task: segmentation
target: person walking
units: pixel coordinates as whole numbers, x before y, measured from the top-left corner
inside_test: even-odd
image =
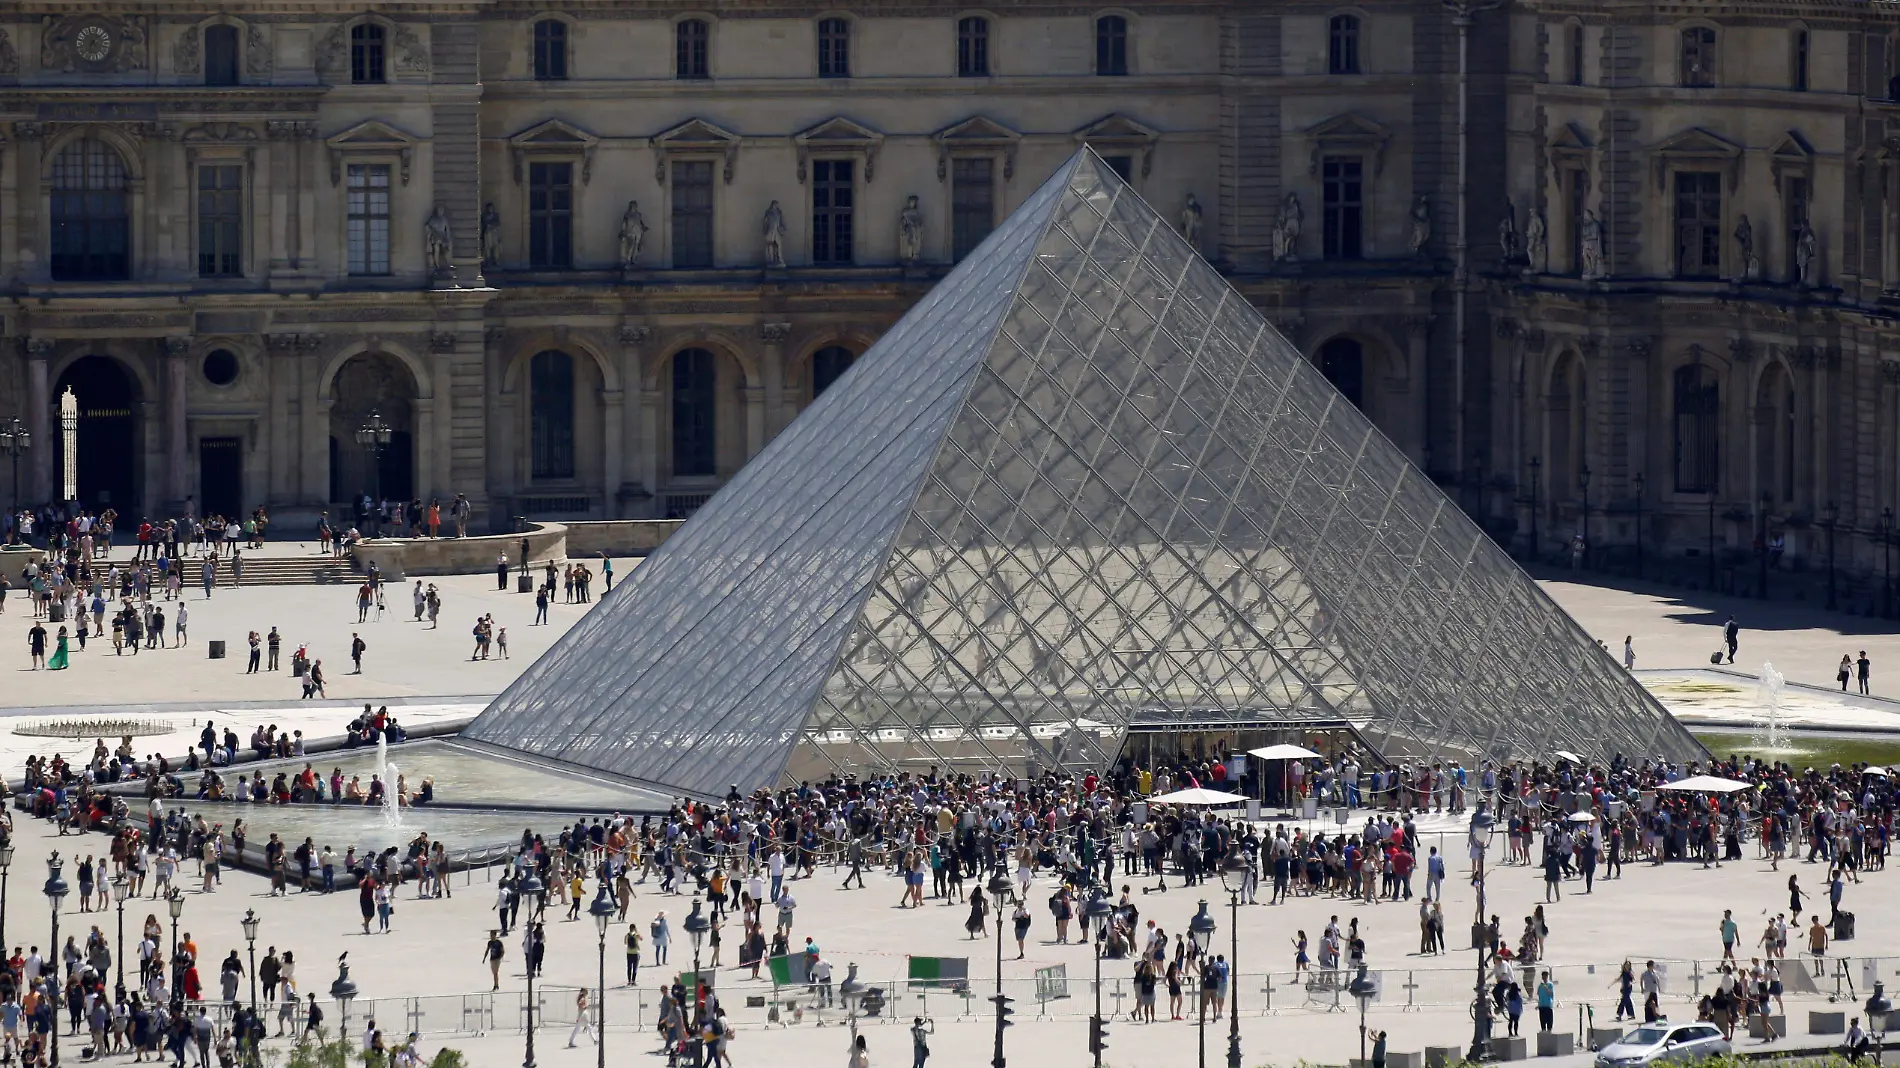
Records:
[[[1723,625],[1723,638],[1726,650],[1728,664],[1733,664],[1735,655],[1738,649],[1739,625],[1732,613]]]
[[[914,1018],[910,1032],[913,1039],[913,1068],[924,1068],[929,1055],[928,1036],[934,1033],[934,1020],[928,1020],[924,1017],[919,1016]]]
[[[362,657],[367,645],[357,632],[352,632],[351,653],[355,674],[362,674]]]
[[[599,1042],[599,1037],[594,1028],[589,989],[581,986],[577,991],[575,1003],[576,1020],[570,1032],[567,1048],[576,1048],[578,1036],[584,1031],[592,1042]]]
[[[60,626],[57,631],[55,651],[46,665],[49,670],[64,670],[69,666],[68,633],[66,627]]]
[[[1633,646],[1633,635],[1626,635],[1623,647],[1623,664],[1626,670],[1633,671],[1636,658]]]
[[[1859,651],[1859,653],[1855,662],[1857,674],[1859,693],[1864,696],[1870,695],[1870,684],[1871,662],[1865,649]]]
[[[215,584],[216,568],[216,555],[208,555],[202,560],[201,571],[201,578],[205,598],[210,599]]]
[[[34,625],[28,632],[29,649],[32,668],[37,670],[45,667],[47,639],[48,635],[43,625],[36,621]]]
[[[490,970],[492,983],[491,990],[499,990],[499,974],[505,954],[505,947],[499,930],[491,928],[484,953],[483,960],[487,963]]]
[[[636,924],[629,923],[624,940],[626,961],[626,982],[629,987],[637,986],[637,976],[640,964],[642,939]]]
[[[1844,653],[1838,665],[1836,674],[1842,693],[1848,692],[1848,685],[1853,673],[1853,665],[1851,657]]]

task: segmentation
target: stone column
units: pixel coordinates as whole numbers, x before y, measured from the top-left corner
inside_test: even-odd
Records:
[[[792,331],[789,323],[780,322],[760,324],[760,336],[764,346],[760,361],[760,384],[763,388],[763,405],[764,425],[761,443],[775,436],[789,422],[784,413],[786,371],[785,362],[785,342]]]
[[[1406,362],[1403,385],[1391,392],[1404,395],[1404,415],[1406,431],[1399,443],[1408,458],[1422,467],[1424,462],[1423,449],[1426,438],[1427,417],[1426,406],[1428,398],[1425,386],[1426,369],[1429,365],[1429,339],[1435,315],[1428,313],[1407,315],[1403,321],[1407,342]]]
[[[619,519],[619,491],[623,476],[625,391],[620,389],[602,391],[603,409],[603,517],[610,519]]]
[[[190,491],[187,457],[188,432],[187,415],[187,387],[191,339],[187,337],[167,337],[161,340],[165,354],[164,367],[165,402],[164,407],[165,435],[167,455],[165,491],[168,495],[168,508],[175,512],[181,509]]]
[[[15,223],[12,234],[18,243],[14,253],[21,282],[44,282],[50,279],[50,259],[42,208],[47,190],[42,180],[44,124],[35,121],[13,123],[14,136],[17,146],[15,154]],[[36,500],[44,500],[43,492]]]
[[[54,465],[60,445],[48,432],[52,402],[50,394],[49,364],[55,345],[52,339],[40,337],[28,337],[23,345],[26,358],[27,382],[26,424],[30,435],[30,491],[27,503],[35,505],[50,500]]]
[[[642,479],[648,492],[654,496],[650,514],[656,517],[665,515],[664,502],[661,498],[660,463],[661,392],[656,388],[642,388],[639,393],[641,424],[639,430],[641,442],[640,466]]]
[[[296,436],[299,476],[298,499],[309,507],[323,509],[329,502],[329,428],[332,400],[320,395],[323,364],[319,352],[324,339],[321,334],[297,334],[293,343],[296,350],[295,377],[299,384],[300,430]]]

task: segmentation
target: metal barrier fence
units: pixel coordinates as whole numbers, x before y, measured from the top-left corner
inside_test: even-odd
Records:
[[[444,1034],[525,1033],[528,1023],[526,991],[507,991],[356,1000],[347,1007],[325,1004],[326,1024],[356,1034],[372,1018],[388,1033]],[[719,972],[716,995],[730,1025],[740,1030],[847,1022],[847,1009],[840,995],[841,973],[828,988],[803,984],[784,986],[745,978],[741,969]],[[966,981],[867,980],[860,977],[865,993],[855,1017],[859,1027],[908,1023],[913,1017],[982,1019],[993,1015],[994,978],[973,977]],[[1243,973],[1230,993],[1245,1016],[1358,1011],[1347,971]],[[1859,1003],[1871,993],[1872,982],[1900,976],[1900,957],[1850,957],[1813,960],[1780,960],[1785,1003]],[[1380,1011],[1470,1010],[1476,967],[1456,967],[1454,953],[1445,966],[1371,969],[1380,991],[1369,1004]],[[1019,1020],[1083,1017],[1094,1012],[1093,961],[1085,960],[1001,984]],[[1580,1028],[1613,1019],[1618,998],[1619,963],[1538,965],[1524,971],[1548,972],[1557,992],[1559,1023],[1575,1018]],[[656,1031],[661,1017],[660,981],[673,982],[675,971],[643,968],[643,987],[608,986],[604,1002],[590,990],[592,1021],[615,1032]],[[1719,986],[1721,960],[1660,960],[1663,1015],[1677,1014]],[[1104,960],[1100,1002],[1106,1018],[1127,1018],[1138,1006],[1131,960]],[[577,1017],[577,986],[536,984],[536,1031],[572,1029]],[[1192,1019],[1198,1011],[1200,992],[1192,975],[1182,982],[1181,1010]],[[1156,1018],[1170,1016],[1170,996],[1164,981],[1156,983]],[[1519,974],[1530,1004],[1535,978]],[[294,1029],[303,1029],[304,1006],[293,1009]],[[1633,998],[1640,1012],[1642,993],[1640,981]],[[1646,961],[1631,961],[1639,977]],[[266,1020],[277,1013],[276,1005],[266,1007]]]

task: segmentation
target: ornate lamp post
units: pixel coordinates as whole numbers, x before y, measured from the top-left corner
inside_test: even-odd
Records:
[[[1212,941],[1217,925],[1216,921],[1208,914],[1207,902],[1203,899],[1198,902],[1198,912],[1189,922],[1189,938],[1198,955],[1204,955]],[[1206,1051],[1205,1047],[1207,996],[1203,983],[1198,989],[1199,1004],[1198,1023],[1198,1068],[1206,1068]]]
[[[372,499],[378,504],[381,500],[380,467],[381,458],[391,441],[393,428],[381,417],[378,410],[372,410],[367,420],[355,433],[356,442],[365,449],[370,458],[370,482]]]
[[[1531,517],[1530,555],[1533,563],[1538,559],[1539,539],[1538,525],[1539,521],[1539,478],[1542,464],[1539,456],[1534,455],[1529,462],[1531,477],[1531,493],[1530,497]]]
[[[21,455],[30,449],[31,435],[17,415],[8,418],[4,423],[0,423],[0,451],[4,451],[10,458],[12,469],[12,513],[16,521],[20,511],[18,464]],[[17,526],[13,533],[13,541],[18,541]]]
[[[171,948],[169,958],[173,964],[175,976],[172,984],[171,1001],[175,1012],[182,1006],[183,996],[182,983],[175,980],[182,977],[182,970],[178,968],[178,925],[184,909],[184,898],[181,890],[174,886],[167,895],[167,905],[171,922]]]
[[[1643,519],[1644,495],[1646,479],[1643,473],[1639,472],[1634,476],[1635,492],[1635,524],[1636,544],[1635,563],[1636,577],[1639,582],[1643,576]]]
[[[1831,611],[1837,608],[1835,569],[1835,531],[1838,524],[1838,507],[1835,502],[1829,501],[1825,507],[1824,525],[1827,531],[1828,563],[1828,578],[1826,608]]]
[[[1094,1068],[1101,1068],[1103,1052],[1106,1046],[1107,1022],[1102,1014],[1101,967],[1109,921],[1114,909],[1103,892],[1097,889],[1088,899],[1082,910],[1095,934],[1093,997],[1094,1003],[1089,1029],[1089,1047]]]
[[[346,960],[338,959],[339,974],[330,987],[331,996],[336,1000],[339,1006],[339,1035],[347,1039],[349,1024],[349,1006],[358,992],[358,987],[349,977],[349,968]]]
[[[246,940],[249,960],[250,998],[251,1011],[255,1014],[257,1006],[257,989],[255,943],[260,922],[253,910],[248,909],[240,923]]]
[[[1238,990],[1240,983],[1240,964],[1238,954],[1238,907],[1241,890],[1245,882],[1248,863],[1236,854],[1220,870],[1222,885],[1230,897],[1230,958],[1231,990],[1228,1008],[1230,1022],[1227,1068],[1240,1068],[1242,1055],[1238,1019]]]
[[[1011,898],[1010,880],[1001,870],[992,876],[987,885],[991,895],[991,904],[996,916],[996,940],[995,957],[996,965],[995,994],[991,1000],[996,1007],[994,1044],[991,1068],[1006,1068],[1004,1048],[1004,1031],[1012,1023],[1007,1019],[1014,1012],[1008,1007],[1012,1001],[1004,992],[1002,974],[1002,954],[1004,921],[1003,907]]]
[[[693,1005],[692,1027],[694,1036],[701,1035],[703,1027],[703,1001],[700,996],[700,990],[703,983],[700,960],[702,944],[711,926],[709,920],[702,912],[702,903],[696,896],[692,901],[690,913],[682,924],[692,942],[694,958],[694,976],[691,994]]]
[[[6,897],[8,872],[14,856],[14,849],[10,843],[0,846],[0,954],[5,951],[6,942],[5,929]]]
[[[123,1002],[125,989],[124,978],[124,961],[123,938],[125,893],[130,881],[122,871],[110,880],[113,887],[116,900],[117,922],[117,939],[115,952],[117,967],[116,989],[117,999]],[[0,935],[0,945],[4,945],[4,938]]]
[[[534,973],[532,953],[527,955],[526,1035],[523,1068],[535,1068],[534,1049],[535,1016]],[[544,893],[545,888],[535,871],[531,867],[524,881],[517,888],[517,893],[523,898]],[[532,926],[528,937],[532,945]]]
[[[857,1018],[860,1007],[866,993],[865,985],[858,978],[858,965],[850,962],[847,966],[847,975],[839,985],[838,994],[839,999],[846,1009],[849,1032],[848,1049],[855,1050],[857,1039]]]
[[[69,891],[68,885],[62,877],[62,862],[56,850],[47,860],[48,874],[43,890],[50,905],[52,931],[49,956],[55,961],[52,971],[53,978],[48,992],[55,1022],[50,1031],[50,1055],[49,1064],[55,1068],[59,1064],[58,1017],[63,983],[58,963],[59,943],[59,918],[63,902]]]
[[[605,942],[607,933],[615,918],[616,908],[608,898],[608,885],[604,877],[600,883],[596,898],[589,906],[589,911],[596,924],[598,937],[597,945],[599,997],[598,1005],[597,1068],[605,1068],[606,1063],[604,1042],[606,997],[605,974]]]
[[[1485,993],[1485,978],[1492,947],[1485,924],[1487,866],[1485,862],[1493,821],[1486,798],[1472,813],[1469,836],[1478,856],[1473,882],[1476,889],[1476,914],[1472,929],[1472,939],[1477,958],[1473,1011],[1474,1033],[1466,1059],[1475,1062],[1481,1060],[1487,1051],[1491,1027],[1491,1004]]]

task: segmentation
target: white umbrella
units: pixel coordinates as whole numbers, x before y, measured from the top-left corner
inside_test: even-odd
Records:
[[[1586,823],[1595,822],[1597,818],[1593,813],[1587,812],[1576,812],[1567,817],[1567,821],[1573,823]]]
[[[1691,792],[1728,793],[1752,788],[1750,783],[1709,775],[1698,775],[1662,785],[1658,789],[1670,791]]]
[[[1201,788],[1191,788],[1176,791],[1148,799],[1153,804],[1172,804],[1198,806],[1223,806],[1237,804],[1246,800],[1245,796],[1226,792]]]
[[[1877,766],[1869,766],[1864,772],[1864,774],[1881,777],[1887,777],[1889,773],[1888,770]]]
[[[1303,759],[1320,757],[1321,754],[1293,744],[1277,744],[1249,751],[1248,755],[1264,760]]]
[[[1556,750],[1552,752],[1557,758],[1581,765],[1585,762],[1583,757],[1565,750]]]

